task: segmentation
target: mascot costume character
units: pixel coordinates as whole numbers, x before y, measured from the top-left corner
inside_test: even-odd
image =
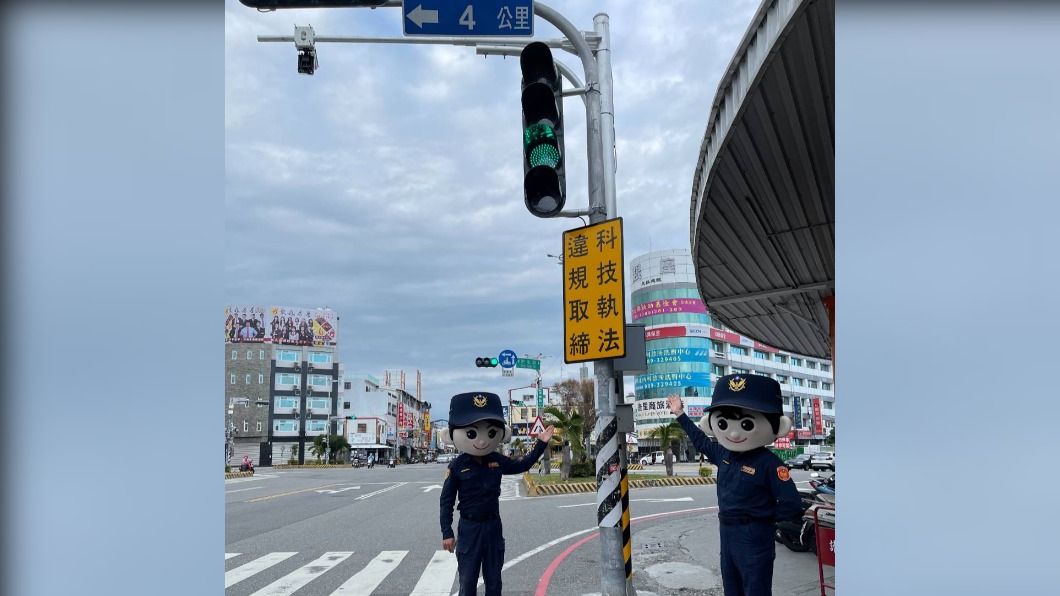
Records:
[[[717,484],[720,530],[720,565],[725,596],[771,596],[773,564],[775,557],[775,522],[800,518],[805,509],[788,470],[778,456],[766,448],[777,438],[786,435],[792,427],[791,419],[783,415],[780,385],[773,379],[757,375],[727,375],[719,378],[714,388],[711,404],[697,427],[685,413],[681,398],[675,395],[668,396],[669,407],[698,451],[718,468]],[[716,437],[718,442],[711,441],[708,435]]]
[[[448,429],[442,430],[442,441],[454,445],[462,453],[448,465],[440,499],[440,517],[443,549],[457,554],[460,596],[475,596],[480,570],[484,580],[486,596],[500,596],[502,587],[501,572],[505,549],[499,506],[502,474],[520,474],[529,470],[542,455],[555,430],[551,425],[540,434],[531,452],[523,458],[513,459],[496,452],[497,447],[511,438],[511,430],[506,425],[499,396],[493,393],[475,392],[455,395],[451,400]],[[454,504],[459,511],[460,519],[456,536],[452,528]]]

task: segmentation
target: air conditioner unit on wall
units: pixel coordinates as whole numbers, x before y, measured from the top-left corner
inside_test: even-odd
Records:
[[[308,369],[309,371],[313,371],[314,369],[314,364],[312,363],[308,363]]]
[[[726,358],[726,357],[725,353],[714,351],[713,354],[715,358]]]

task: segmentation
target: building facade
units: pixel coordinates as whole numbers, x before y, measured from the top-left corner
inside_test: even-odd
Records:
[[[354,453],[360,455],[374,454],[378,457],[393,456],[401,460],[422,460],[432,449],[431,404],[420,397],[421,378],[417,370],[417,393],[413,394],[405,389],[404,373],[394,374],[387,370],[382,381],[370,375],[355,375],[348,381],[349,387],[343,400],[341,415],[345,422],[344,431]]]
[[[644,454],[659,449],[659,441],[649,436],[654,429],[673,420],[666,399],[669,394],[682,395],[688,415],[698,420],[709,405],[713,384],[718,377],[728,374],[757,374],[774,378],[780,383],[785,414],[792,418],[795,428],[785,441],[778,441],[777,447],[819,445],[824,443],[835,419],[835,399],[831,361],[783,352],[732,332],[711,316],[699,296],[691,252],[685,248],[652,252],[632,259],[629,270],[631,323],[645,325],[648,372],[635,377],[635,397],[634,416],[637,433],[637,452]],[[681,459],[694,458],[694,450],[686,440],[676,455]]]

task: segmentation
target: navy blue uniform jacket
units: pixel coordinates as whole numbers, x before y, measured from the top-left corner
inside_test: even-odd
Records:
[[[523,458],[513,459],[495,452],[483,456],[481,464],[468,454],[461,454],[449,464],[440,497],[440,519],[443,540],[455,537],[452,527],[453,519],[453,509],[459,492],[459,504],[456,509],[465,514],[471,515],[498,514],[501,479],[501,474],[518,474],[528,471],[541,456],[546,448],[546,443],[537,439],[534,449]]]
[[[788,475],[788,471],[779,457],[764,447],[744,452],[734,452],[711,440],[685,413],[676,418],[698,451],[706,456],[709,461],[718,466],[717,486],[719,502],[719,514],[724,517],[749,517],[774,520],[787,520],[797,518],[803,514],[804,508],[794,482]]]

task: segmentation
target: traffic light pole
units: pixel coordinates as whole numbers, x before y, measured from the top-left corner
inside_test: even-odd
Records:
[[[609,17],[601,12],[594,17],[594,34],[584,34],[558,12],[543,3],[534,1],[534,13],[553,25],[565,36],[566,40],[541,40],[549,46],[573,52],[582,62],[584,73],[584,102],[586,114],[586,147],[588,171],[588,210],[573,214],[561,211],[558,216],[588,215],[591,225],[617,218],[614,177],[615,172],[612,89],[609,40]],[[634,595],[630,565],[629,524],[624,436],[617,432],[616,407],[621,399],[613,361],[605,359],[593,362],[599,452],[596,459],[598,484],[597,513],[601,547],[602,592],[605,596]],[[413,38],[358,38],[316,37],[315,42],[434,44],[523,47],[529,42],[524,38],[425,37]],[[297,42],[293,36],[257,36],[260,42]],[[390,0],[375,7],[401,7],[400,0]],[[593,40],[597,52],[595,56],[588,40]]]

